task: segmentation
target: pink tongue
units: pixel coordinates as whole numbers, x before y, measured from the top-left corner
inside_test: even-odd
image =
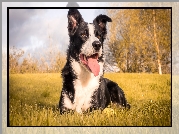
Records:
[[[100,67],[97,61],[97,59],[93,58],[88,58],[88,63],[87,64],[88,66],[91,70],[94,75],[97,76],[99,75]]]

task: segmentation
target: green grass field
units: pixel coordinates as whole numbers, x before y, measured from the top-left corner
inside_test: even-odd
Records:
[[[117,82],[120,87],[124,90],[127,99],[131,106],[130,110],[121,109],[114,106],[110,107],[115,110],[115,114],[107,114],[103,112],[97,111],[80,115],[76,113],[72,114],[71,113],[62,115],[59,114],[58,108],[58,104],[61,90],[62,86],[62,79],[59,72],[55,74],[10,74],[9,81],[9,114],[10,126],[171,126],[171,75],[145,74],[131,74],[113,73],[105,74],[105,77]]]

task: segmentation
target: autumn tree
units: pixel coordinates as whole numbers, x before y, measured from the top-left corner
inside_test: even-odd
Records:
[[[30,56],[32,55],[30,54],[27,55],[29,56],[24,58],[20,67],[20,72],[23,73],[37,73],[39,70],[38,66],[38,62],[36,58]]]
[[[125,9],[117,10],[111,9],[113,10],[108,10],[108,14],[112,17],[113,25],[110,25],[110,35],[109,46],[114,55],[116,61],[118,65],[122,72],[159,72],[159,74],[162,74],[162,66],[165,73],[169,73],[170,69],[171,57],[171,19],[171,13],[170,9]]]
[[[62,70],[66,62],[66,59],[64,55],[59,52],[56,57],[56,61],[54,67],[54,72],[58,73],[59,72]]]
[[[19,66],[20,68],[19,59],[24,55],[24,51],[21,49],[19,49],[14,46],[12,47],[10,47],[9,52],[9,72],[12,73],[19,73]]]
[[[151,40],[152,43],[155,48],[155,51],[157,60],[158,70],[159,74],[163,74],[161,73],[164,72],[166,73],[170,71],[168,70],[167,69],[169,64],[171,64],[171,9],[153,9],[149,10],[145,9],[147,10],[143,10],[144,17],[143,18],[145,19],[142,19],[145,24],[146,28],[148,31],[148,32],[153,39],[154,40]],[[147,21],[151,20],[151,22],[150,23]]]

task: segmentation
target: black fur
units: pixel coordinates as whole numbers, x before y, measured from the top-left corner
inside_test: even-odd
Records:
[[[68,31],[70,40],[70,44],[68,49],[67,52],[67,61],[62,71],[63,83],[63,87],[61,93],[59,104],[60,113],[62,114],[62,113],[66,112],[71,109],[66,107],[65,104],[66,102],[65,97],[66,97],[70,100],[70,104],[73,105],[75,104],[75,97],[76,91],[79,89],[75,89],[74,82],[79,79],[77,73],[75,73],[74,68],[72,65],[72,60],[70,59],[73,59],[76,63],[81,64],[79,56],[82,50],[82,48],[88,40],[90,35],[89,30],[88,23],[85,22],[82,17],[80,13],[77,9],[70,9],[67,16],[68,18]],[[125,107],[130,108],[130,106],[127,102],[123,91],[116,83],[105,78],[101,75],[98,82],[99,84],[98,88],[92,90],[94,90],[94,91],[90,98],[90,107],[87,108],[91,110],[94,109],[102,109],[102,110],[107,107],[110,103],[112,100],[112,102],[125,108]],[[95,37],[97,37],[91,45],[94,49],[95,53],[98,53],[100,48],[103,48],[103,43],[106,37],[107,33],[107,31],[106,26],[107,22],[112,22],[111,18],[105,15],[100,15],[95,18],[93,22],[94,28],[94,33]],[[98,58],[98,63],[103,63],[104,61],[103,56],[103,52]],[[85,72],[80,72],[83,73],[87,73]],[[74,109],[72,110],[75,110],[75,106]],[[84,98],[83,101],[85,101]]]

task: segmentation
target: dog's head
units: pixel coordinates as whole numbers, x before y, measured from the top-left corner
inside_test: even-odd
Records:
[[[104,40],[106,37],[107,31],[106,26],[107,22],[111,22],[112,20],[108,16],[104,15],[100,15],[96,17],[93,21],[93,23],[89,23],[85,22],[80,13],[77,9],[69,9],[67,17],[68,17],[68,32],[70,39],[70,43],[68,55],[74,59],[81,64],[87,69],[93,73],[96,77],[99,73],[100,69],[99,63],[103,58],[103,44]]]

